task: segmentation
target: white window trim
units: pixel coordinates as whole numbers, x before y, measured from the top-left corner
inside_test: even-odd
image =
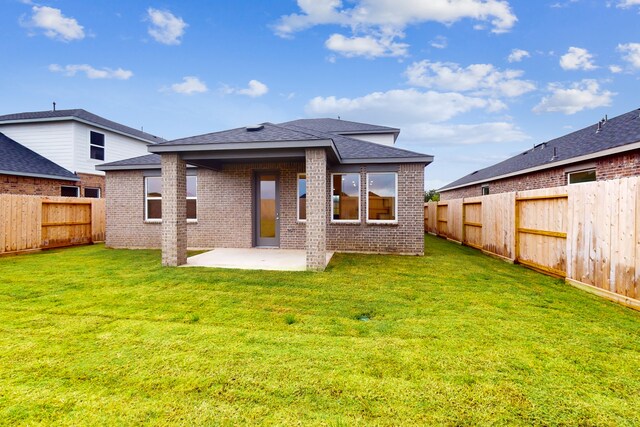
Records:
[[[300,180],[302,176],[305,176],[305,182],[306,180],[306,173],[299,173],[297,174],[296,189],[296,218],[297,222],[302,223],[306,223],[306,219],[301,219],[300,216]]]
[[[145,211],[144,220],[145,223],[162,223],[162,219],[150,218],[148,216],[148,200],[158,200],[162,201],[162,197],[148,197],[148,178],[162,178],[158,177],[150,176],[152,177],[144,177],[144,213]],[[198,200],[197,193],[198,185],[198,181],[197,176],[194,176],[196,183],[196,196],[190,196],[186,197],[186,200]],[[196,218],[187,219],[187,223],[198,223],[198,213],[197,202],[196,204]]]
[[[189,200],[196,200],[196,218],[190,218],[192,219],[187,218],[187,223],[197,223],[198,219],[198,206],[197,202],[198,198],[197,196],[198,192],[198,179],[197,175],[192,175],[195,180],[196,190],[196,196],[187,196],[186,199]],[[187,181],[189,178],[189,176],[187,176]]]
[[[101,198],[101,188],[99,187],[86,187],[84,188],[85,192],[85,198],[86,196],[86,189],[98,190],[98,197],[96,198]]]
[[[102,132],[95,131],[95,130],[90,129],[88,130],[89,152],[89,159],[93,161],[100,162],[106,162],[107,160],[106,149],[106,133]],[[91,133],[93,133],[102,134],[104,138],[104,146],[102,146],[96,145],[91,143]],[[91,157],[91,147],[102,148],[103,150],[104,158],[103,160],[97,159]]]
[[[581,184],[579,183],[571,183],[570,180],[570,176],[574,174],[579,173],[593,171],[596,175],[596,180],[597,182],[597,172],[595,167],[588,167],[590,168],[586,168],[578,170],[573,170],[569,172],[566,172],[566,181],[567,185],[572,185]],[[595,182],[593,181],[586,181],[589,182]]]
[[[74,196],[62,196],[65,197],[74,197],[79,198],[80,196],[80,187],[78,186],[65,185],[61,185],[61,189],[64,188],[75,188],[76,192],[76,195]]]
[[[398,224],[398,207],[399,203],[398,190],[398,172],[372,172],[366,174],[366,224]],[[392,173],[395,177],[395,193],[394,220],[371,220],[368,218],[369,198],[369,181],[370,183],[369,175],[381,175],[390,174]]]
[[[347,224],[360,224],[361,222],[361,174],[358,172],[343,172],[341,173],[332,173],[330,178],[331,180],[331,191],[330,196],[331,210],[330,223]],[[358,176],[359,183],[358,184],[358,219],[350,219],[346,220],[342,219],[333,219],[333,194],[334,190],[333,185],[333,178],[337,175],[341,176],[353,174]]]
[[[490,193],[490,188],[488,184],[484,184],[482,185],[481,186],[481,196],[489,195]],[[484,189],[486,188],[487,190],[487,194],[484,194]]]
[[[148,197],[148,178],[159,178],[157,177],[144,177],[144,210],[145,214],[144,217],[144,221],[150,223],[161,223],[163,219],[151,218],[151,220],[148,216],[148,200],[162,200],[162,196],[160,197]]]

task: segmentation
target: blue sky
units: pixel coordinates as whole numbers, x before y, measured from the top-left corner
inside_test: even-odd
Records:
[[[461,176],[511,156],[536,144],[597,122],[606,114],[611,117],[640,107],[638,100],[640,69],[640,0],[516,0],[425,0],[171,1],[153,2],[112,0],[108,2],[0,0],[0,50],[3,60],[0,69],[0,114],[49,109],[55,100],[59,109],[82,108],[116,121],[170,139],[263,122],[279,122],[308,117],[334,117],[402,128],[397,146],[435,155],[435,162],[426,169],[426,188],[437,188]]]

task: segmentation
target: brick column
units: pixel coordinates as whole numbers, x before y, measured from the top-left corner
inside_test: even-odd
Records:
[[[326,180],[327,166],[325,149],[309,148],[306,151],[306,261],[307,269],[321,271],[325,269],[326,265],[326,219],[327,213]]]
[[[187,253],[186,195],[186,164],[180,157],[178,153],[161,154],[162,182],[162,266],[178,266],[186,263]]]

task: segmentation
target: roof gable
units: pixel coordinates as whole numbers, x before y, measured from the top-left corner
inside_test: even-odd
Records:
[[[37,177],[77,181],[79,178],[73,173],[6,136],[0,132],[0,173],[11,175],[32,176]]]

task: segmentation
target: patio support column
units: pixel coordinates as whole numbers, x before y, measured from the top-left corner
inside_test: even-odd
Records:
[[[327,162],[325,149],[320,148],[306,148],[306,262],[307,270],[323,271],[326,266],[326,237],[327,201],[326,193],[327,185]]]
[[[186,263],[187,253],[186,195],[186,164],[179,154],[173,153],[161,154],[162,182],[162,266],[178,266]]]

